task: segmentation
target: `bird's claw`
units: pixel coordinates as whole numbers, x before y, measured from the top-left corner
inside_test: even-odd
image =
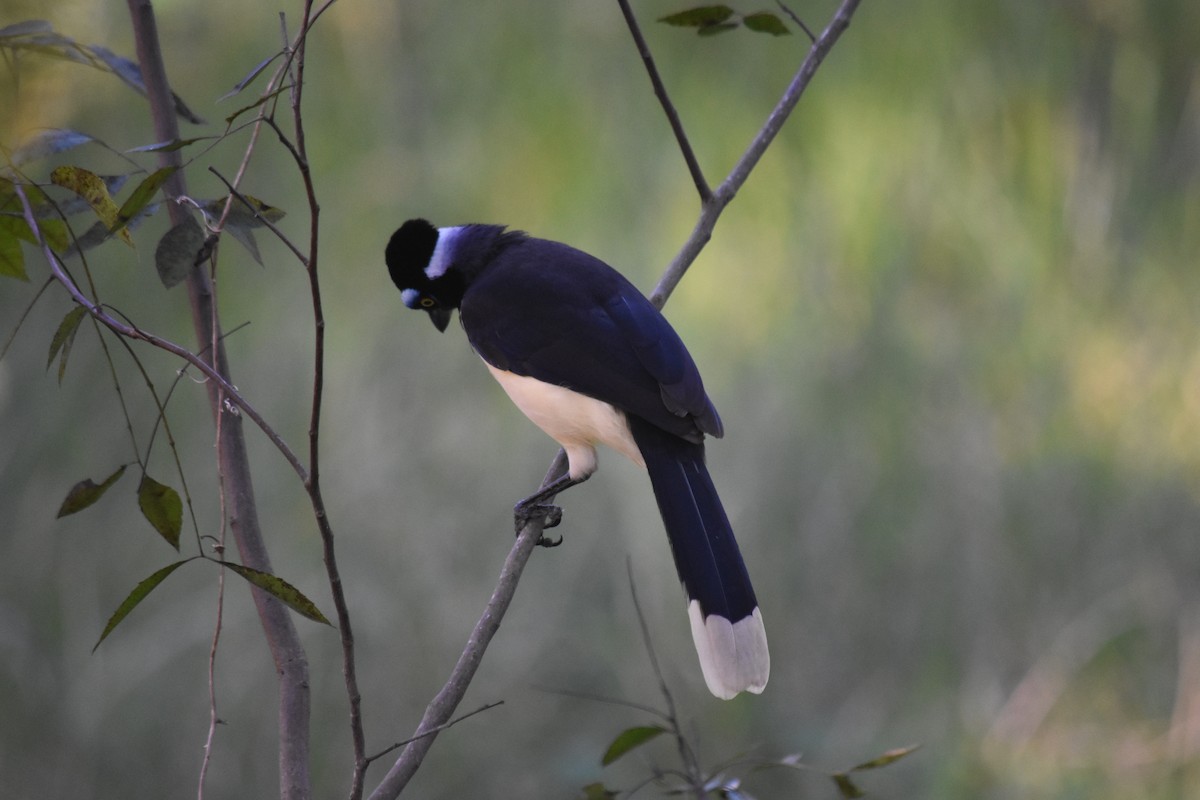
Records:
[[[562,522],[562,508],[556,505],[537,503],[519,504],[514,508],[514,521],[515,531],[517,536],[530,521],[541,520],[543,529],[553,528]],[[561,542],[561,538],[554,544],[546,544],[549,540],[543,537],[541,542],[542,546],[556,546]]]

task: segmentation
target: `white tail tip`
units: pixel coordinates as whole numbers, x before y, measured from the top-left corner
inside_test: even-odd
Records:
[[[721,699],[731,699],[741,692],[761,693],[766,686],[770,670],[770,660],[765,631],[760,610],[756,607],[752,614],[734,623],[718,615],[703,616],[698,600],[690,600],[688,610],[693,637],[705,681],[712,694]]]

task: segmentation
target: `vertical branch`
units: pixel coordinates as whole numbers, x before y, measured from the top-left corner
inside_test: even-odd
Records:
[[[292,155],[301,175],[310,212],[308,253],[304,261],[309,281],[314,326],[313,379],[309,431],[309,469],[305,488],[309,495],[322,542],[324,561],[337,616],[343,659],[343,675],[348,698],[354,762],[349,799],[357,800],[361,797],[368,760],[366,755],[361,706],[361,695],[357,682],[352,623],[336,558],[334,534],[322,496],[320,478],[320,436],[324,387],[325,331],[326,327],[319,276],[319,224],[320,210],[307,153],[302,111],[307,36],[316,17],[330,5],[329,1],[314,13],[312,0],[306,0],[302,22],[294,48],[295,77],[291,96],[295,142],[288,144],[276,126],[272,125]]]
[[[702,203],[707,204],[711,199],[712,193],[684,130],[682,123],[662,81],[647,43],[627,0],[618,0],[619,5],[653,87],[655,94],[663,108],[694,182]]]
[[[310,707],[307,658],[287,608],[272,596],[255,589],[253,595],[263,629],[279,675],[280,793],[287,800],[303,800],[311,795],[309,772],[309,725]],[[214,420],[219,419],[219,469],[226,489],[229,527],[234,534],[243,564],[270,573],[272,569],[259,524],[241,417],[223,410],[218,388],[210,383],[208,387]],[[174,106],[167,79],[151,0],[127,0],[140,64],[147,91],[157,137],[163,142],[179,138]],[[186,280],[195,334],[201,346],[212,344],[208,357],[215,371],[229,382],[230,373],[220,331],[211,282],[204,270],[194,269]],[[182,172],[177,170],[164,187],[167,197],[180,197],[187,192]],[[180,166],[179,151],[159,153],[163,166]],[[182,223],[185,210],[170,202],[167,207],[173,225]]]

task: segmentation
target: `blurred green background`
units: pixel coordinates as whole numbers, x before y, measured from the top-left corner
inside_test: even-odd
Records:
[[[441,737],[411,788],[413,797],[569,797],[591,780],[628,788],[675,756],[664,740],[602,771],[598,760],[613,735],[647,715],[562,694],[580,691],[660,705],[629,597],[627,559],[688,730],[707,765],[744,754],[843,769],[891,747],[922,742],[919,753],[859,781],[874,796],[896,798],[1189,798],[1200,792],[1200,6],[1191,0],[916,3],[866,3],[666,309],[698,361],[729,432],[708,455],[760,595],[775,669],[766,694],[722,704],[703,689],[664,537],[644,475],[609,452],[598,477],[565,496],[564,547],[537,553],[462,709],[506,701]],[[310,40],[305,112],[321,215],[322,270],[329,338],[323,478],[353,612],[370,751],[408,736],[459,652],[511,543],[510,505],[538,482],[555,448],[502,396],[454,326],[443,336],[400,305],[381,263],[385,240],[404,218],[503,222],[598,254],[648,291],[691,228],[699,205],[615,3],[518,1],[499,4],[348,2],[333,6]],[[70,303],[53,289],[36,304],[0,367],[0,787],[5,798],[187,796],[194,792],[208,720],[206,662],[215,619],[216,573],[199,563],[177,572],[93,654],[89,652],[110,613],[135,583],[176,557],[137,512],[132,471],[95,508],[58,522],[53,515],[70,485],[133,460],[128,435],[96,335],[84,326],[61,387],[44,365],[49,340]],[[735,32],[708,40],[652,22],[688,3],[648,0],[634,5],[710,181],[731,167],[797,68],[807,41]],[[312,337],[306,280],[283,246],[261,233],[262,269],[230,242],[218,278],[225,327],[251,323],[228,340],[236,384],[298,450],[305,444]],[[276,792],[274,674],[245,586],[230,580],[216,688],[220,718],[208,797],[268,797]],[[250,95],[214,103],[279,43],[277,5],[171,0],[156,4],[173,86],[210,125],[184,127],[184,136],[213,133]],[[3,141],[11,145],[39,126],[75,127],[121,151],[154,141],[144,101],[108,75],[57,61],[26,59],[0,95]],[[259,433],[249,430],[258,496],[276,570],[331,612],[314,523],[296,478]],[[136,251],[111,243],[90,258],[103,299],[147,329],[190,344],[186,297],[157,283],[152,256],[164,219],[139,229]],[[340,796],[349,781],[349,736],[336,633],[300,620],[312,663],[317,796]],[[202,386],[185,379],[169,410],[202,533],[218,530],[211,424]],[[61,33],[134,55],[124,3],[3,0],[0,24],[47,17]],[[300,241],[308,235],[301,184],[276,142],[264,134],[243,189],[289,212],[281,226]],[[761,797],[834,797],[834,785],[821,775],[777,770],[748,776],[744,788]],[[200,198],[224,194],[207,165],[234,174],[247,136],[239,134],[191,165],[190,191]],[[29,249],[31,284],[0,283],[0,334],[7,338],[47,273]],[[155,410],[128,358],[115,357],[142,447]],[[172,381],[177,363],[144,347],[137,349],[160,390]],[[64,159],[102,171],[128,168],[97,146]],[[179,487],[169,452],[159,441],[150,465],[157,478]],[[792,4],[812,27],[823,26],[835,3]]]

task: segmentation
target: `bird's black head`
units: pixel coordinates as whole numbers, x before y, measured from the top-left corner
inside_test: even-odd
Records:
[[[423,218],[406,221],[393,235],[386,248],[385,259],[391,278],[401,293],[403,302],[410,308],[426,311],[439,331],[444,331],[448,325],[453,310],[459,306],[465,289],[465,279],[462,270],[457,268],[455,242],[463,228],[436,228]]]

